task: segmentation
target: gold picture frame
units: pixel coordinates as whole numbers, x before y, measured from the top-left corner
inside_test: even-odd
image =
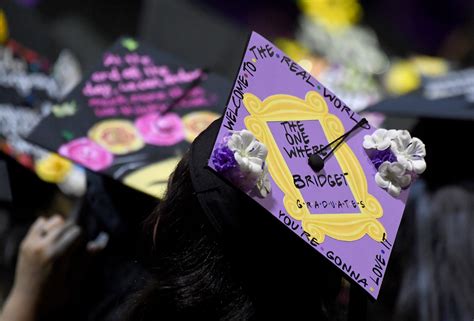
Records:
[[[244,119],[247,129],[253,133],[256,138],[268,147],[268,167],[272,178],[284,194],[283,204],[288,214],[293,218],[300,221],[304,230],[320,243],[324,242],[326,236],[342,241],[355,241],[366,235],[379,242],[383,241],[386,235],[385,227],[377,220],[383,216],[383,209],[377,199],[368,192],[368,186],[366,177],[359,161],[349,146],[345,143],[341,144],[333,154],[343,171],[351,174],[345,177],[355,200],[363,200],[365,207],[359,206],[360,213],[312,214],[306,206],[297,207],[297,200],[304,200],[300,191],[294,186],[293,177],[279,149],[267,123],[273,121],[294,121],[319,120],[328,141],[333,141],[345,133],[345,129],[339,118],[329,112],[327,104],[321,95],[314,91],[309,91],[306,95],[304,100],[290,95],[280,94],[273,95],[263,100],[250,93],[244,94],[243,103],[250,115]]]

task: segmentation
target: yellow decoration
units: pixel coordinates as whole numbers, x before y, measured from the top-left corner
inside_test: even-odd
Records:
[[[299,0],[298,2],[301,9],[304,13],[316,22],[317,22],[329,29],[340,28],[350,26],[356,23],[360,20],[362,13],[362,8],[357,0]]]
[[[448,72],[449,68],[448,63],[444,60],[440,58],[436,57],[427,56],[423,56],[414,56],[411,60],[412,64],[414,65],[418,72],[425,76],[434,77],[443,75]]]
[[[416,68],[412,63],[405,61],[394,63],[388,72],[385,77],[385,84],[387,91],[393,94],[400,95],[407,93],[416,89],[420,86],[421,82],[420,76]]]
[[[51,110],[54,116],[60,118],[61,118],[69,116],[73,116],[77,111],[76,101],[71,101],[69,102],[65,102],[61,104],[55,105],[53,105],[52,110]]]
[[[313,56],[308,56],[308,57],[297,62],[301,67],[310,73],[314,77],[319,77],[322,73],[328,66],[328,62],[324,59],[319,57]]]
[[[305,47],[296,41],[288,38],[277,38],[275,41],[276,46],[282,50],[288,57],[295,61],[298,61],[305,58],[310,55],[310,50]]]
[[[355,241],[366,235],[379,242],[383,241],[386,234],[385,228],[378,219],[383,216],[383,209],[380,203],[373,195],[369,194],[367,180],[359,160],[347,144],[343,144],[333,153],[343,171],[352,173],[346,179],[355,199],[363,200],[367,207],[359,209],[361,213],[311,214],[306,206],[300,208],[296,205],[298,200],[304,199],[300,191],[295,187],[292,174],[281,153],[267,123],[273,121],[292,121],[319,120],[328,141],[333,141],[345,133],[345,129],[341,121],[336,115],[329,113],[327,104],[321,95],[314,91],[309,91],[304,100],[290,95],[280,94],[271,96],[262,101],[254,95],[249,93],[244,94],[243,102],[250,115],[246,117],[244,121],[247,128],[261,142],[267,146],[269,171],[275,182],[284,193],[283,202],[286,210],[291,217],[302,222],[303,229],[315,237],[319,243],[323,242],[326,236],[343,241]]]
[[[162,199],[166,192],[169,177],[176,167],[181,158],[182,157],[174,157],[144,167],[137,170],[126,176],[123,182],[126,185],[160,199]]]
[[[290,58],[296,62],[305,70],[310,73],[315,77],[319,76],[323,70],[327,67],[328,63],[324,59],[312,54],[309,49],[305,47],[297,41],[287,38],[277,38],[274,43]]]
[[[6,16],[3,10],[0,10],[0,43],[4,43],[8,40],[9,34],[8,25],[7,21]]]
[[[71,170],[73,166],[71,162],[63,158],[56,154],[51,154],[46,157],[40,160],[35,164],[35,170],[38,176],[44,181],[52,183],[59,183],[63,182]]]
[[[215,120],[221,116],[216,113],[208,111],[198,111],[196,112],[192,112],[184,116],[182,119],[185,129],[185,137],[188,142],[192,143],[197,136],[204,130]]]
[[[89,131],[88,137],[112,153],[120,155],[130,153],[140,149],[145,145],[142,139],[137,132],[137,131],[132,122],[125,120],[105,120],[94,125]]]

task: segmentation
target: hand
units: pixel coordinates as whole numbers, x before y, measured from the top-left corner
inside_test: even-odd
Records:
[[[57,215],[47,219],[40,217],[36,221],[32,226],[25,238],[21,243],[19,256],[17,265],[15,283],[15,290],[24,291],[30,293],[39,293],[51,277],[54,263],[68,254],[80,236],[80,228],[72,223],[66,223],[61,216]]]
[[[80,228],[72,223],[66,223],[62,217],[57,215],[47,219],[39,217],[32,226],[21,244],[17,265],[15,280],[13,288],[8,300],[5,305],[3,313],[0,317],[0,321],[11,320],[33,320],[42,297],[48,298],[50,294],[46,295],[46,290],[50,288],[50,285],[55,283],[53,279],[59,277],[56,267],[64,270],[68,255],[77,244],[80,236]]]

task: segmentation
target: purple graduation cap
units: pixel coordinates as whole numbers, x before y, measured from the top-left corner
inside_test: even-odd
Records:
[[[377,299],[404,210],[411,183],[426,168],[424,143],[403,130],[375,129],[334,94],[265,38],[254,32],[250,38],[224,113],[218,135],[208,162],[209,167],[244,192],[315,250],[321,254],[373,297]]]

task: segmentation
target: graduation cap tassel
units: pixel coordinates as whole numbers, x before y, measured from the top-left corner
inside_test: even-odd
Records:
[[[203,78],[204,75],[208,73],[209,69],[207,68],[202,68],[200,75],[190,83],[189,87],[185,90],[181,96],[180,96],[167,106],[167,108],[160,115],[164,115],[173,110],[178,104],[183,99],[197,86],[202,82]]]
[[[350,134],[360,127],[368,123],[367,118],[362,118],[358,123],[347,132],[317,151],[318,152],[314,153],[309,157],[308,162],[309,166],[316,172],[321,171],[324,167],[324,162],[334,151],[334,150],[338,148]],[[337,141],[337,145],[329,151],[329,152],[323,159],[319,154],[323,151],[327,149],[332,145],[336,143]]]

